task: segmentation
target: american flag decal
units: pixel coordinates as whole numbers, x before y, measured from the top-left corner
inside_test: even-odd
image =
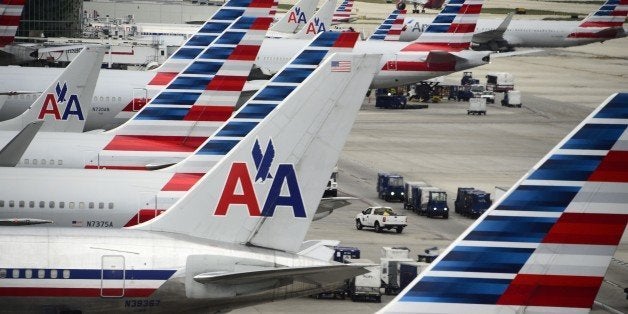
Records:
[[[331,72],[351,72],[351,61],[331,61]]]
[[[72,226],[75,227],[82,227],[83,225],[83,221],[74,221],[76,220],[72,221]]]

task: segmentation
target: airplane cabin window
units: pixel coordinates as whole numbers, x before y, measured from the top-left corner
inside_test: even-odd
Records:
[[[33,159],[32,163],[33,165],[37,165],[37,159]]]
[[[0,200],[0,207],[4,207],[4,200]]]
[[[29,163],[29,159],[25,159],[24,162],[24,164],[28,165]]]
[[[104,202],[99,202],[98,207],[100,209],[104,209]]]
[[[0,278],[6,278],[7,274],[7,270],[5,269],[0,269]]]
[[[94,202],[89,202],[89,209],[93,209],[94,207]]]
[[[50,159],[49,163],[50,165],[54,165],[54,163],[55,163],[53,159]]]
[[[69,202],[69,209],[74,209],[75,207],[75,203],[73,202]]]
[[[49,208],[55,208],[55,202],[53,201],[49,201]]]
[[[58,163],[56,163],[60,166],[63,165],[63,161],[62,160],[58,160]]]
[[[12,277],[15,278],[19,278],[20,272],[20,270],[18,269],[13,269],[12,272]]]
[[[118,102],[122,101],[121,97],[119,97],[117,98]]]
[[[84,209],[85,207],[85,203],[83,202],[79,202],[79,209]]]
[[[66,279],[70,278],[70,270],[63,270],[63,278]]]
[[[94,102],[98,100],[98,97],[96,96],[95,95],[93,100]]]
[[[30,269],[26,269],[25,272],[25,277],[28,279],[32,278],[32,270]]]
[[[50,278],[52,279],[56,279],[58,274],[58,271],[56,269],[52,269],[51,271],[50,269]]]
[[[30,208],[34,208],[35,206],[35,202],[33,201],[29,201],[29,206]]]
[[[39,207],[42,208],[46,207],[45,206],[45,201],[40,201],[39,203]]]
[[[37,277],[40,279],[43,279],[45,276],[45,270],[41,269],[39,269],[37,273]]]
[[[18,206],[21,208],[25,207],[25,201],[19,201]]]
[[[109,209],[113,209],[114,207],[114,203],[110,202],[109,204],[108,202],[108,207]]]
[[[61,201],[60,203],[59,201],[59,208],[65,208],[65,202]]]
[[[13,208],[15,205],[14,201],[12,200],[10,200],[9,203],[9,207]]]

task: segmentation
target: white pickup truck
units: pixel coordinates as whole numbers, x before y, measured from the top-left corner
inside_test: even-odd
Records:
[[[394,212],[392,208],[388,207],[369,207],[357,215],[355,220],[357,229],[361,230],[365,227],[370,227],[374,228],[376,232],[381,232],[385,229],[390,230],[394,228],[397,233],[401,233],[406,225],[407,227],[407,217],[403,215],[399,215]]]

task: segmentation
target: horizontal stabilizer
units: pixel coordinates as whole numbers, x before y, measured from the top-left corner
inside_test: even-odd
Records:
[[[24,153],[39,130],[43,124],[43,121],[37,121],[29,124],[12,139],[0,152],[0,167],[15,167],[19,162]]]
[[[349,197],[335,197],[331,198],[323,198],[319,204],[313,220],[315,221],[323,218],[327,216],[332,213],[336,209],[341,208],[347,206],[351,204],[350,200],[354,200],[357,198]]]
[[[344,279],[348,279],[367,272],[363,267],[355,267],[343,264],[338,265],[305,267],[287,267],[267,269],[265,268],[260,270],[236,272],[227,272],[223,271],[204,273],[195,276],[194,280],[200,283],[206,284],[227,285],[239,285],[272,280],[288,280],[310,282],[327,282],[326,278],[335,278],[335,281],[341,281]]]

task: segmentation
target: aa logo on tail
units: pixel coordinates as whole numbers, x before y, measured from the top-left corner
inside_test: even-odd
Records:
[[[301,7],[295,7],[295,10],[290,12],[288,19],[288,23],[298,23],[296,24],[306,23],[307,21],[306,17],[304,13],[300,8]]]
[[[65,83],[61,86],[59,82],[58,82],[55,89],[55,94],[49,92],[45,97],[43,105],[38,116],[38,120],[43,120],[48,115],[52,115],[55,120],[66,120],[72,115],[76,116],[78,120],[85,120],[77,94],[71,94],[66,101],[67,88],[67,84]],[[64,102],[66,105],[62,115],[59,110],[59,104],[63,104]]]
[[[319,19],[321,18],[314,18],[314,21],[310,21],[307,26],[306,33],[307,34],[317,34],[321,32],[325,32],[326,30],[325,24]]]
[[[250,216],[261,217],[272,217],[279,206],[292,208],[295,217],[305,218],[306,214],[295,170],[293,164],[278,164],[275,174],[271,174],[271,168],[275,154],[274,145],[270,139],[263,153],[258,139],[257,139],[251,152],[256,172],[254,182],[251,177],[248,164],[243,162],[236,162],[232,164],[217,206],[214,212],[216,216],[226,216],[232,205],[242,205],[246,207]],[[270,188],[266,197],[256,194],[255,186],[263,185],[270,184]],[[283,196],[281,191],[285,184],[288,194]],[[261,199],[264,203],[260,204]]]

